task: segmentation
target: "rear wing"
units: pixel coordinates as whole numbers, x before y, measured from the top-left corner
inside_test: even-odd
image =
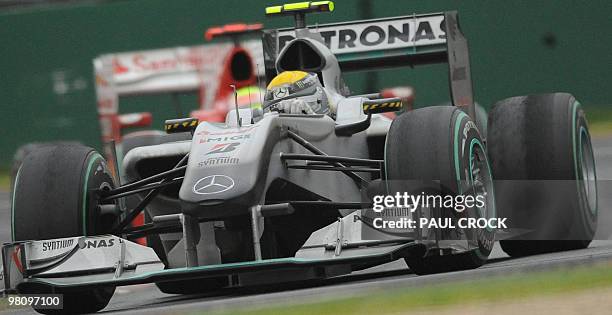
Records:
[[[451,97],[455,105],[468,108],[473,102],[472,84],[467,41],[459,28],[456,10],[448,12],[406,16],[317,25],[308,27],[311,31],[318,32],[323,38],[326,44],[336,56],[343,71],[354,71],[373,70],[394,67],[436,63],[448,63]],[[287,29],[264,30],[263,39],[264,58],[268,80],[276,74],[275,63],[278,54],[287,43],[295,37],[295,31],[292,27]]]
[[[224,58],[235,47],[232,42],[200,45],[128,52],[105,54],[93,59],[94,67],[97,97],[100,114],[117,113],[119,97],[133,95],[143,95],[164,93],[210,91],[202,101],[207,104],[211,102],[218,87],[217,81],[221,72]],[[257,39],[240,40],[241,47],[247,50],[254,59],[254,63],[262,65],[263,60],[261,40]],[[264,75],[263,65],[256,75]]]
[[[222,26],[215,26],[208,28],[205,34],[205,38],[208,42],[215,38],[222,37],[229,37],[237,41],[240,36],[261,31],[263,28],[263,24],[259,23],[254,24],[235,23],[231,24],[227,24]]]

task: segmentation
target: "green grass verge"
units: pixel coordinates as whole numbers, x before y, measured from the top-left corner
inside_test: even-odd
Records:
[[[29,306],[25,306],[19,305],[21,306],[10,305],[8,301],[8,298],[4,297],[0,297],[0,312],[2,312],[11,309],[15,310],[16,309],[29,308]]]
[[[612,105],[602,105],[600,106],[585,106],[586,115],[589,123],[589,130],[592,135],[597,136],[612,135]]]
[[[8,299],[4,297],[0,297],[0,312],[9,309],[13,309],[18,307],[12,306],[10,306],[8,302]]]
[[[0,169],[0,190],[10,191],[10,182],[9,171],[4,169]]]
[[[314,302],[256,309],[232,309],[216,312],[212,314],[247,314],[251,315],[278,314],[298,315],[303,314],[337,315],[348,314],[395,314],[412,310],[417,311],[424,308],[458,305],[471,303],[496,302],[540,295],[549,295],[595,288],[612,287],[612,264],[592,266],[541,272],[531,272],[506,276],[497,276],[479,280],[474,280],[397,289],[383,289],[366,292],[359,296],[348,298],[342,298],[331,301]]]

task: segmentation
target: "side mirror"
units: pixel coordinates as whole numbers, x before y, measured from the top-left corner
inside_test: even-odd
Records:
[[[339,136],[350,136],[354,134],[365,130],[370,126],[371,120],[371,114],[366,114],[363,109],[366,99],[362,97],[349,97],[338,102],[337,106],[336,119],[335,134]]]
[[[366,100],[362,104],[363,112],[368,115],[378,113],[391,112],[399,110],[403,108],[403,104],[400,98],[385,98],[383,99]]]
[[[338,136],[342,136],[347,137],[359,132],[363,131],[369,128],[371,121],[371,114],[368,114],[365,118],[360,121],[353,123],[335,126],[335,134]]]
[[[189,132],[193,133],[199,124],[199,120],[196,118],[183,118],[181,119],[174,119],[165,121],[165,131],[169,134],[185,132]]]

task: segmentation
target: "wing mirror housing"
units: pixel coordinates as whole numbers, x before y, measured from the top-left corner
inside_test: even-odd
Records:
[[[193,118],[189,118],[173,119],[165,121],[165,129],[166,133],[171,134],[176,133],[189,132],[193,133],[199,124],[199,120],[197,118]]]
[[[362,96],[348,98],[338,104],[338,108],[335,131],[336,135],[341,136],[349,136],[368,129],[371,123],[371,116],[374,114],[397,111],[403,108],[403,104],[400,98],[394,98],[372,99],[366,97]],[[376,97],[375,95],[371,95],[371,97]]]
[[[365,118],[359,121],[352,123],[335,126],[335,134],[338,136],[342,136],[347,137],[362,131],[366,130],[370,126],[371,122],[371,114],[368,114]]]
[[[381,99],[377,99],[371,100],[373,99],[365,100],[362,104],[363,112],[368,115],[380,113],[391,112],[401,110],[403,107],[402,99],[398,98],[385,98]]]

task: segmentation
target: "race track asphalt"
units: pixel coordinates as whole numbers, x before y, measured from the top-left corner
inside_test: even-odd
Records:
[[[108,307],[100,313],[111,314],[176,314],[200,312],[231,307],[253,307],[287,303],[289,301],[299,301],[326,300],[350,296],[376,288],[396,288],[417,287],[427,283],[450,282],[459,280],[481,278],[499,274],[506,274],[515,272],[541,270],[563,266],[591,264],[602,261],[612,261],[612,137],[593,138],[599,183],[599,220],[596,238],[588,249],[540,255],[515,259],[510,258],[496,245],[488,263],[480,269],[425,276],[416,276],[409,271],[403,261],[398,261],[351,274],[314,283],[284,286],[269,286],[264,288],[223,290],[213,295],[198,295],[184,296],[163,294],[153,285],[141,285],[118,288]],[[0,241],[10,241],[10,204],[8,192],[0,192]],[[35,314],[31,309],[10,309],[0,313],[5,314]]]

